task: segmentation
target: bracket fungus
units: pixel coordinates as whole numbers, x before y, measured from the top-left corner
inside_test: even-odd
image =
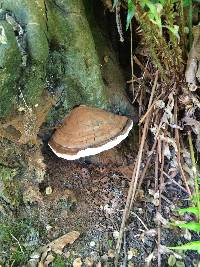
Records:
[[[69,160],[74,160],[83,157],[97,154],[104,151],[112,148],[119,144],[123,140],[127,137],[129,133],[133,126],[133,121],[125,116],[116,115],[110,112],[105,111],[97,108],[84,106],[82,104],[81,106],[74,108],[65,118],[62,126],[55,131],[50,140],[48,144],[52,150],[58,157],[63,158]]]

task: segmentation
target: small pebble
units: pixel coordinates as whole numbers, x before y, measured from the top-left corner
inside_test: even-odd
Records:
[[[96,243],[93,241],[90,242],[90,247],[95,247]]]
[[[105,254],[101,256],[102,261],[107,262],[108,260],[108,255]]]
[[[40,257],[40,252],[36,252],[38,251],[34,252],[33,252],[30,257],[32,258],[30,259],[39,259]]]
[[[28,266],[33,267],[38,266],[38,262],[39,260],[34,259],[30,259],[28,262]],[[0,267],[3,267],[1,264]]]
[[[132,258],[137,256],[138,254],[138,250],[135,248],[130,248],[130,250],[128,252],[128,258],[129,260],[132,259]]]
[[[128,267],[135,267],[134,263],[130,261],[128,263]]]
[[[90,257],[86,257],[84,261],[85,265],[89,267],[92,267],[94,263],[93,259]]]
[[[46,226],[46,230],[49,231],[53,228],[51,225],[47,224]]]
[[[52,194],[52,190],[53,191],[51,186],[47,186],[49,187],[46,187],[45,191],[46,195],[48,195]]]
[[[78,258],[76,258],[73,262],[73,267],[81,267],[82,265],[82,261],[80,257]]]
[[[127,256],[128,260],[131,260],[133,256],[132,250],[129,250],[127,254],[128,254],[128,258]]]
[[[108,257],[113,258],[115,257],[115,253],[114,250],[110,249],[108,251]]]
[[[184,238],[189,241],[191,240],[192,236],[189,230],[187,229],[185,229]]]
[[[71,252],[69,251],[65,252],[67,253],[63,253],[63,254],[65,258],[69,258],[71,256]]]
[[[113,237],[116,239],[120,238],[119,237],[119,231],[114,231],[113,233]]]

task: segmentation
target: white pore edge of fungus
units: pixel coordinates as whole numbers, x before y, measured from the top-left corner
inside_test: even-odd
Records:
[[[78,151],[76,154],[72,155],[65,154],[61,153],[59,153],[52,148],[50,144],[48,144],[49,146],[56,155],[61,158],[69,160],[74,160],[79,159],[79,158],[88,156],[95,155],[106,150],[108,150],[116,146],[123,140],[127,137],[129,133],[133,126],[133,121],[131,121],[131,122],[125,133],[118,136],[112,140],[105,144],[101,146],[97,147],[93,147],[87,148],[83,150]]]

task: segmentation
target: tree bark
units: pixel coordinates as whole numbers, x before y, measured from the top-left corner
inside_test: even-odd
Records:
[[[3,139],[0,143],[0,167],[4,174],[7,173],[9,177],[13,177],[21,172],[25,173],[26,178],[31,180],[34,176],[40,182],[45,173],[45,168],[42,162],[41,146],[37,138],[40,133],[41,125],[45,123],[45,129],[41,136],[50,136],[53,128],[62,121],[63,117],[76,105],[84,104],[131,116],[136,122],[136,112],[127,97],[125,90],[126,84],[116,56],[109,40],[99,27],[89,7],[93,5],[95,1],[84,0],[59,0],[0,0],[0,122],[0,135]],[[18,163],[16,168],[16,157]],[[11,171],[15,168],[16,172]]]

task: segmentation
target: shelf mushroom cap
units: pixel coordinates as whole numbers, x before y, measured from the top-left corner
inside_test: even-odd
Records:
[[[48,144],[52,150],[58,157],[63,158],[69,160],[73,160],[88,156],[97,154],[101,152],[112,148],[119,144],[123,140],[127,137],[129,133],[133,126],[133,121],[125,116],[116,115],[110,112],[105,111],[97,108],[84,106],[82,104],[81,106],[74,108],[65,118],[62,126],[55,131],[50,140]]]

